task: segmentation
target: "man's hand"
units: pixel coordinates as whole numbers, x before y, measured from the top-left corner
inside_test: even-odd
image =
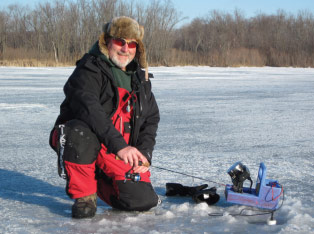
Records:
[[[144,173],[148,171],[149,169],[149,167],[145,166],[139,166],[139,162],[141,161],[143,165],[148,164],[149,164],[147,158],[139,151],[134,147],[130,146],[128,146],[118,151],[117,156],[127,164],[130,164],[130,166],[134,167],[134,172],[137,173]]]

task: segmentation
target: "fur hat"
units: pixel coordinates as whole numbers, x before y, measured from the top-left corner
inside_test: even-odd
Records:
[[[131,18],[124,16],[114,18],[109,22],[105,23],[103,27],[103,32],[100,36],[99,41],[99,46],[100,50],[104,55],[108,57],[108,53],[107,42],[110,37],[114,37],[128,39],[135,39],[138,44],[136,54],[135,56],[141,68],[147,69],[147,64],[145,50],[142,40],[144,36],[144,27],[139,25],[137,21]]]

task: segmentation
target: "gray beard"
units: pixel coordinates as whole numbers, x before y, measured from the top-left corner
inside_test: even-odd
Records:
[[[119,61],[119,59],[115,56],[114,55],[111,59],[114,64],[118,67],[122,69],[123,68],[124,68],[131,62],[129,58],[124,62]]]

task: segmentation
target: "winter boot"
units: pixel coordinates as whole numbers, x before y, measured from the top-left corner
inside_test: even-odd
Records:
[[[76,199],[75,202],[72,207],[72,217],[75,218],[90,218],[94,216],[96,212],[96,203],[97,195],[96,193],[91,195]]]

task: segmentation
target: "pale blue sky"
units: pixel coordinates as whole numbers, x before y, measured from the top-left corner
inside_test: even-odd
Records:
[[[182,17],[188,17],[188,19],[184,20],[183,23],[186,23],[197,17],[202,17],[209,13],[212,10],[219,10],[219,11],[232,13],[235,9],[239,9],[243,13],[245,17],[251,17],[259,13],[272,14],[276,14],[277,10],[280,9],[284,10],[289,13],[296,14],[301,10],[308,10],[314,14],[314,0],[172,0],[175,7],[182,13]],[[44,0],[0,0],[0,9],[9,5],[15,3],[32,6],[36,3],[46,1]]]
[[[276,14],[279,8],[289,13],[296,15],[300,11],[307,10],[314,13],[314,0],[172,0],[173,4],[177,7],[178,10],[182,12],[182,16],[190,17],[183,22],[188,22],[192,19],[196,17],[202,17],[206,15],[213,10],[218,10],[222,12],[228,13],[232,13],[236,9],[241,11],[245,17],[249,18],[259,13],[272,14]]]

